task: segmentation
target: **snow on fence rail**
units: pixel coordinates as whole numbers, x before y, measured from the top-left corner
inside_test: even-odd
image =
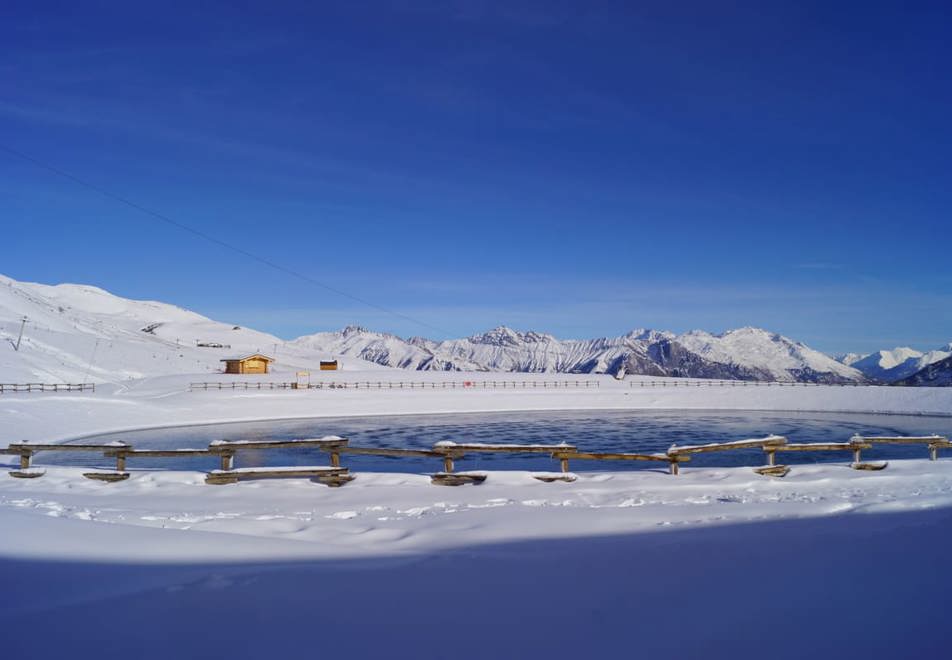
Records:
[[[432,381],[428,382],[412,381],[335,381],[304,384],[293,382],[255,382],[243,381],[225,382],[221,381],[190,383],[189,391],[248,390],[304,389],[486,389],[589,388],[598,388],[601,384],[596,380],[536,381],[516,381],[494,380],[492,381]]]
[[[393,457],[430,457],[443,459],[443,470],[432,475],[431,482],[438,485],[459,485],[467,483],[481,483],[489,476],[483,472],[454,472],[454,461],[467,454],[479,452],[525,454],[546,454],[560,462],[561,473],[532,473],[533,478],[547,482],[557,481],[572,482],[577,477],[569,472],[569,460],[589,460],[656,461],[668,463],[672,475],[678,475],[680,464],[691,460],[691,455],[739,449],[761,448],[767,456],[767,464],[753,468],[760,475],[783,477],[790,471],[789,466],[775,464],[775,453],[790,451],[852,451],[854,469],[877,470],[887,467],[885,462],[862,463],[859,454],[877,444],[926,444],[931,461],[938,460],[938,449],[952,449],[952,443],[945,436],[883,437],[865,437],[857,435],[842,443],[789,443],[784,436],[771,435],[767,437],[697,445],[672,445],[666,452],[653,454],[585,452],[570,444],[501,444],[438,442],[430,449],[409,449],[386,447],[350,447],[348,439],[336,436],[285,440],[214,441],[206,447],[167,450],[137,449],[124,442],[64,445],[21,442],[11,444],[0,453],[20,457],[19,469],[8,472],[12,477],[33,478],[43,476],[44,470],[31,467],[32,455],[42,451],[97,452],[116,460],[116,470],[84,473],[84,477],[108,482],[123,481],[131,475],[126,470],[127,459],[165,457],[218,456],[222,467],[206,474],[206,484],[234,483],[243,479],[275,477],[308,477],[330,486],[341,486],[354,478],[346,467],[341,467],[341,454],[371,455]],[[316,449],[329,454],[331,465],[307,466],[234,468],[235,455],[242,450],[263,450],[288,447]]]
[[[0,383],[0,394],[14,392],[47,392],[51,391],[55,392],[64,391],[95,391],[95,384],[91,383],[72,384],[70,383],[32,383],[10,384]]]

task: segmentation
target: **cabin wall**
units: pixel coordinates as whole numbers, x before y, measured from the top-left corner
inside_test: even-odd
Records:
[[[260,359],[251,359],[241,363],[241,373],[252,374],[262,374],[268,372],[268,362]]]
[[[242,361],[236,360],[230,361],[226,361],[225,373],[232,374],[263,374],[268,373],[268,361],[261,359],[252,359]]]

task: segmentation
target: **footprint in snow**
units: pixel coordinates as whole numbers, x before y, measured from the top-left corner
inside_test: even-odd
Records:
[[[645,504],[645,501],[642,499],[638,499],[630,498],[621,502],[618,506],[620,508],[627,508],[641,506]]]
[[[484,504],[469,504],[467,508],[490,508],[504,506],[514,503],[514,501],[510,499],[504,498],[495,498],[487,500]]]
[[[415,507],[405,510],[401,510],[397,512],[408,517],[420,517],[428,513],[430,509],[430,507],[423,506],[425,507]]]
[[[325,518],[341,520],[346,520],[356,518],[359,514],[355,511],[341,511],[325,516]]]
[[[520,503],[525,506],[537,507],[548,506],[548,501],[544,499],[537,499],[533,500],[532,499],[528,500],[524,500]]]

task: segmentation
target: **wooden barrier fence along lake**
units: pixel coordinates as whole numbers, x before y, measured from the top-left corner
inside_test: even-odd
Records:
[[[925,445],[931,461],[937,460],[939,450],[952,448],[952,443],[944,436],[853,436],[846,442],[818,443],[789,443],[785,436],[772,435],[760,438],[692,445],[673,445],[665,452],[652,454],[587,452],[569,444],[503,444],[436,442],[431,449],[408,449],[392,447],[353,447],[348,439],[336,436],[284,440],[214,441],[204,448],[162,449],[137,449],[124,442],[97,444],[74,444],[10,443],[1,453],[19,457],[19,468],[9,471],[9,475],[18,478],[36,478],[45,475],[45,470],[31,466],[33,455],[46,451],[86,452],[97,453],[115,460],[115,470],[82,473],[87,478],[108,482],[128,480],[127,461],[155,458],[181,458],[199,456],[214,456],[220,458],[220,467],[206,474],[206,484],[227,484],[249,479],[289,477],[307,477],[329,486],[342,486],[355,477],[341,463],[341,456],[346,454],[393,457],[423,457],[441,460],[443,469],[431,475],[431,482],[438,485],[479,484],[487,479],[487,472],[455,472],[455,461],[468,454],[483,453],[531,454],[547,456],[559,462],[559,472],[532,472],[531,476],[545,482],[572,482],[577,478],[570,470],[570,461],[581,460],[612,461],[645,461],[666,464],[672,476],[679,474],[681,464],[707,453],[756,448],[764,452],[767,463],[753,468],[758,474],[783,478],[790,470],[789,466],[777,463],[776,455],[783,452],[840,451],[852,453],[851,468],[863,470],[881,470],[887,466],[887,462],[862,462],[861,453],[880,444]],[[242,450],[265,451],[278,448],[317,449],[329,455],[329,465],[236,468],[235,462]]]

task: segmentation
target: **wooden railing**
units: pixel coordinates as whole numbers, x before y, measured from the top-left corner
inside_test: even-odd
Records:
[[[8,384],[0,383],[0,394],[7,393],[34,392],[86,391],[95,391],[95,384],[91,383],[71,384],[73,383],[34,383]]]
[[[741,449],[760,449],[766,454],[767,464],[753,468],[758,474],[781,477],[789,473],[789,466],[776,464],[777,452],[828,451],[848,451],[853,453],[852,467],[856,469],[883,469],[886,463],[861,463],[861,451],[872,449],[877,444],[927,445],[931,461],[938,460],[938,450],[952,448],[952,443],[945,436],[853,436],[849,441],[840,443],[789,443],[784,436],[771,435],[767,437],[696,445],[672,445],[666,452],[649,454],[585,452],[570,444],[499,444],[438,442],[430,449],[411,449],[384,447],[351,447],[348,439],[337,436],[284,440],[216,441],[205,448],[170,449],[136,449],[124,442],[101,444],[56,444],[12,443],[0,453],[21,457],[19,469],[10,471],[11,477],[34,478],[44,475],[44,470],[31,467],[31,459],[36,453],[46,451],[95,452],[116,460],[115,471],[83,473],[85,477],[109,482],[127,480],[126,464],[129,459],[215,456],[220,459],[220,468],[207,474],[206,482],[210,484],[233,483],[242,479],[286,476],[311,477],[330,486],[340,486],[354,478],[341,463],[341,454],[395,457],[421,457],[442,459],[443,470],[432,475],[432,483],[442,485],[460,485],[466,483],[481,483],[488,476],[482,472],[455,472],[455,461],[470,453],[542,454],[559,461],[560,473],[533,473],[533,477],[543,481],[573,481],[577,478],[569,470],[569,460],[633,461],[654,461],[668,464],[671,474],[678,475],[680,464],[690,461],[693,455]],[[243,450],[268,450],[278,448],[311,448],[330,454],[329,466],[235,468],[235,457]]]
[[[793,381],[774,381],[706,379],[693,379],[664,378],[656,380],[629,380],[629,388],[647,387],[660,388],[673,387],[687,388],[694,387],[803,387],[836,386],[852,387],[857,386],[870,386],[874,384],[857,382],[822,383]]]
[[[531,389],[599,388],[600,383],[594,380],[535,381],[478,380],[472,381],[333,381],[312,383],[249,381],[237,381],[229,382],[223,381],[190,383],[189,391],[250,390],[301,389],[375,389],[379,390],[408,389],[432,390],[439,389]]]

